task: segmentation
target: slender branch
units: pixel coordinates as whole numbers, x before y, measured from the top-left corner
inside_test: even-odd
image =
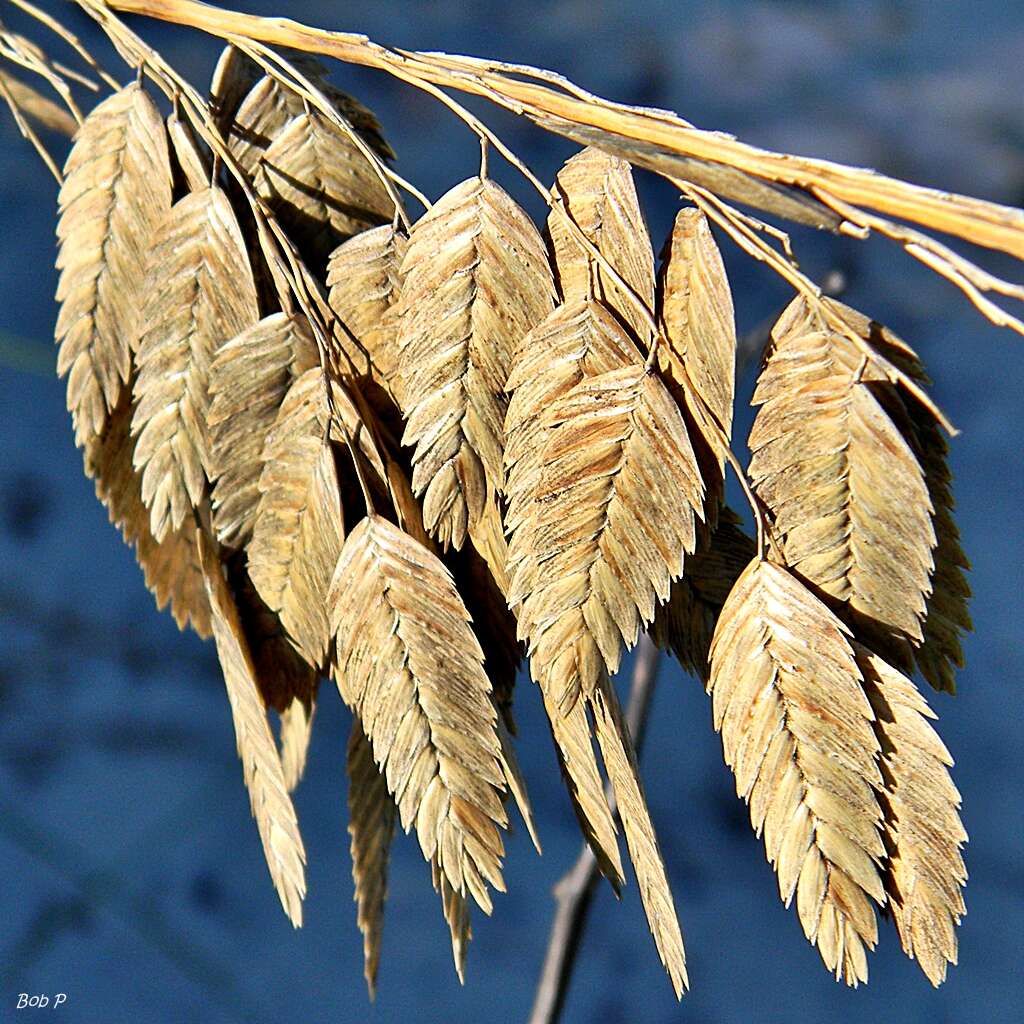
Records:
[[[585,844],[574,865],[554,886],[556,909],[550,933],[548,947],[528,1024],[555,1024],[561,1014],[600,874],[596,859],[589,845]],[[626,720],[638,758],[643,744],[657,673],[660,652],[648,635],[643,635],[636,650]],[[613,790],[608,785],[605,795],[613,814],[618,814]]]
[[[786,216],[838,231],[846,221],[829,203],[830,198],[902,218],[1024,259],[1024,210],[907,183],[866,169],[760,149],[722,133],[697,129],[675,114],[597,100],[568,84],[540,84],[551,79],[538,70],[444,54],[402,52],[388,49],[360,35],[320,30],[286,18],[264,18],[213,7],[195,0],[105,0],[108,7],[186,25],[223,38],[239,34],[266,43],[328,55],[345,62],[411,75],[419,80],[483,96],[559,134],[613,148],[639,166],[700,183],[693,169],[702,170],[710,188],[717,174],[718,192]]]

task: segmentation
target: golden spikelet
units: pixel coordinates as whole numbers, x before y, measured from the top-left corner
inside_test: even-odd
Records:
[[[214,81],[215,96],[226,111],[233,103],[237,103],[229,128],[228,145],[235,158],[247,174],[253,174],[261,158],[277,138],[293,120],[307,113],[306,101],[303,97],[274,78],[255,71],[255,82],[240,103],[236,100],[241,81],[253,73],[254,62],[249,61],[249,67],[235,64],[234,58],[222,58],[225,62],[224,70]],[[383,159],[390,159],[394,154],[382,134],[381,126],[372,112],[357,100],[323,81],[324,68],[319,62],[304,55],[296,55],[292,60],[293,65],[301,65],[303,71],[324,94],[336,111],[349,122],[352,126]]]
[[[668,974],[677,998],[687,989],[688,983],[682,937],[662,858],[644,794],[631,738],[611,682],[605,677],[596,693],[593,703],[596,735],[618,806],[618,810],[649,926],[662,963]]]
[[[787,907],[795,895],[804,934],[816,945],[827,967],[851,986],[867,979],[866,949],[875,947],[878,928],[870,900],[884,905],[882,813],[875,790],[880,788],[879,744],[872,727],[874,717],[844,625],[790,573],[772,563],[753,560],[724,604],[712,644],[708,691],[713,695],[714,727],[721,733],[725,759],[735,773],[737,793],[748,802],[754,831],[763,832],[767,856],[777,871],[780,895]]]
[[[801,576],[825,594],[849,607],[858,631],[870,636],[921,641],[935,539],[925,475],[899,423],[905,415],[899,396],[877,374],[851,339],[810,322],[792,325],[787,310],[773,332],[772,348],[753,397],[760,408],[749,438],[752,455],[749,471],[754,488],[773,514],[787,563]]]
[[[694,424],[703,424],[708,414],[724,437],[713,428],[692,430],[701,443],[694,445],[713,507],[721,498],[726,448],[731,435],[735,384],[736,336],[732,297],[722,258],[704,214],[696,208],[680,209],[664,251],[658,286],[658,317],[662,332],[657,351],[658,366]],[[716,508],[709,509],[709,525],[713,525]]]
[[[190,124],[179,117],[176,112],[171,114],[166,122],[170,148],[178,174],[185,187],[182,191],[201,191],[211,184],[212,167],[208,153],[198,141]]]
[[[441,896],[443,913],[449,928],[454,963],[460,983],[465,982],[465,967],[469,941],[473,938],[470,920],[470,909],[466,897],[454,889],[435,859],[431,864],[433,881],[435,889]]]
[[[422,497],[425,527],[445,545],[460,548],[483,514],[489,490],[501,490],[506,381],[511,360],[521,340],[554,306],[554,288],[542,241],[529,219],[500,187],[487,179],[471,178],[444,195],[413,228],[401,271],[404,282],[398,339],[400,394],[407,423],[403,443],[413,447],[413,493]]]
[[[715,530],[700,538],[694,554],[687,560],[683,577],[673,583],[668,601],[657,608],[650,635],[657,645],[672,652],[684,668],[706,684],[709,679],[711,642],[718,619],[729,593],[755,554],[755,542],[741,527],[739,517],[726,505],[721,510]]]
[[[365,229],[391,220],[394,215],[394,205],[379,175],[365,155],[344,131],[318,112],[312,111],[291,120],[262,155],[254,171],[256,189],[294,241],[318,269],[322,268],[329,254],[340,242]]]
[[[324,666],[331,635],[326,599],[344,537],[343,510],[333,444],[316,418],[310,418],[305,408],[285,400],[262,453],[263,470],[259,480],[260,499],[255,513],[252,538],[247,548],[249,573],[255,586],[270,609],[279,614],[285,628],[311,667]]]
[[[137,361],[139,369],[134,388],[136,404],[132,429],[137,436],[134,465],[142,472],[142,496],[151,513],[151,531],[158,540],[181,525],[205,495],[212,468],[209,421],[209,371],[217,347],[258,320],[256,292],[242,234],[226,195],[217,187],[188,195],[174,206],[162,224],[150,252]]]
[[[307,320],[300,314],[278,313],[265,317],[222,345],[215,354],[209,372],[210,405],[208,414],[213,480],[213,523],[221,543],[235,549],[246,544],[251,534],[260,494],[258,485],[263,466],[264,439],[272,427],[288,388],[297,377],[318,364],[316,345]]]
[[[535,513],[536,496],[542,464],[541,458],[545,433],[542,419],[554,402],[562,398],[586,378],[632,365],[642,365],[642,356],[617,319],[601,303],[586,299],[557,307],[524,338],[512,366],[506,386],[511,393],[505,424],[505,491],[508,498],[506,528],[511,534],[506,567],[510,580],[507,596],[511,607],[518,607],[532,582],[535,559],[529,530],[521,528]]]
[[[352,723],[347,752],[348,796],[350,848],[358,925],[363,936],[364,974],[371,999],[375,997],[377,976],[379,965],[390,848],[395,826],[396,810],[384,777],[375,763],[372,748],[356,716]]]
[[[307,697],[295,696],[280,714],[279,746],[283,773],[286,787],[289,792],[294,791],[303,776],[307,761],[315,710],[315,697],[312,693]]]
[[[347,536],[328,599],[337,646],[336,679],[344,701],[359,715],[407,832],[415,826],[425,859],[436,859],[443,875],[458,895],[471,895],[486,913],[492,908],[487,883],[502,891],[501,861],[503,846],[499,830],[507,824],[501,797],[505,789],[490,686],[482,666],[483,654],[469,626],[469,617],[449,573],[435,555],[382,518],[372,514]]]
[[[588,147],[568,160],[556,177],[553,194],[594,247],[615,269],[634,294],[625,291],[596,263],[575,237],[560,210],[553,210],[546,223],[553,245],[556,278],[564,302],[568,303],[592,296],[602,301],[645,346],[651,341],[649,318],[654,310],[655,288],[654,260],[650,238],[638,200],[629,163],[596,148]],[[637,298],[644,304],[646,314],[638,307]]]
[[[256,671],[231,593],[212,542],[200,528],[196,535],[207,593],[212,613],[212,627],[232,711],[238,751],[271,878],[286,913],[296,928],[302,924],[302,901],[306,894],[305,871],[305,853],[294,809],[286,786],[279,755],[272,736],[256,678]]]
[[[400,269],[408,243],[408,239],[389,224],[361,232],[339,246],[330,256],[327,271],[330,307],[338,319],[334,336],[338,351],[338,362],[342,370],[358,378],[368,378],[399,400],[393,389],[397,384],[397,321],[393,312],[400,294]]]
[[[864,678],[865,689],[875,713],[875,727],[881,746],[885,801],[885,839],[890,852],[885,878],[892,913],[905,953],[916,961],[935,987],[945,980],[947,964],[957,964],[956,927],[965,911],[961,889],[968,878],[959,847],[968,839],[959,817],[960,796],[948,773],[953,759],[928,721],[936,717],[912,682],[882,659],[858,644],[853,647]]]
[[[543,418],[541,465],[532,494],[532,514],[516,531],[525,531],[535,569],[519,613],[519,635],[527,640],[535,679],[543,677],[564,706],[593,693],[605,666],[612,672],[617,671],[623,647],[635,644],[642,626],[653,619],[656,603],[667,599],[671,582],[682,574],[684,554],[693,550],[695,541],[694,512],[702,507],[703,488],[681,414],[662,383],[640,363],[587,378],[550,406]]]
[[[142,501],[140,476],[133,468],[134,441],[130,432],[132,413],[130,389],[126,388],[100,434],[89,441],[84,452],[86,473],[95,480],[97,498],[107,507],[111,522],[121,531],[126,544],[133,548],[146,583],[160,609],[169,604],[172,616],[181,630],[190,625],[203,639],[211,636],[210,609],[199,563],[193,523],[186,522],[157,542],[150,531],[149,513]]]
[[[119,90],[96,107],[82,125],[65,167],[65,180],[58,197],[61,215],[57,230],[60,247],[57,266],[61,273],[56,296],[61,305],[54,334],[60,346],[57,363],[58,375],[68,375],[68,402],[79,447],[102,431],[108,413],[117,406],[121,391],[131,374],[131,357],[143,288],[143,274],[156,232],[171,204],[171,176],[165,127],[155,104],[139,84]]]

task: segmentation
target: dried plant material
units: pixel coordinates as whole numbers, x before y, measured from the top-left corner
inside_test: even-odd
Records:
[[[218,349],[211,364],[209,378],[210,404],[208,416],[213,476],[213,523],[220,542],[235,549],[244,545],[250,538],[260,494],[258,483],[262,472],[264,439],[272,427],[283,399],[294,379],[319,364],[315,340],[305,316],[278,312],[247,328]]]
[[[337,645],[336,679],[343,698],[360,717],[407,832],[415,826],[425,859],[436,859],[443,875],[458,895],[471,895],[486,913],[492,909],[487,884],[503,891],[500,860],[504,850],[499,830],[507,823],[502,801],[504,785],[490,686],[482,666],[483,654],[469,626],[469,617],[448,571],[431,552],[379,516],[370,515],[347,537],[334,578],[329,603]]]
[[[97,496],[107,509],[112,523],[120,530],[126,544],[133,548],[147,587],[153,594],[159,610],[169,604],[171,613],[180,630],[190,625],[204,639],[211,635],[209,604],[198,559],[194,524],[187,522],[157,543],[150,531],[149,513],[142,501],[140,476],[133,468],[134,441],[130,432],[132,412],[130,390],[126,387],[117,406],[111,412],[101,434],[90,441],[85,450],[85,469],[88,476],[94,478]]]
[[[488,490],[502,489],[503,430],[506,402],[504,390],[512,357],[523,337],[554,307],[554,288],[542,240],[527,216],[500,187],[488,180],[472,177],[446,194],[414,225],[401,271],[404,281],[398,341],[400,394],[407,423],[403,443],[413,447],[413,493],[422,498],[425,527],[446,546],[462,547],[468,529],[475,527],[484,513]]]
[[[232,153],[246,173],[253,174],[260,159],[275,140],[293,120],[307,113],[307,104],[302,96],[273,77],[265,76],[258,79],[239,106],[230,128],[228,143]],[[383,136],[381,127],[375,115],[361,103],[322,80],[323,66],[314,61],[305,65],[304,69],[339,114],[346,119],[383,160],[395,156]],[[321,72],[311,74],[318,66]]]
[[[395,826],[396,810],[385,780],[374,761],[373,752],[358,718],[354,718],[347,747],[348,796],[350,848],[358,926],[363,936],[364,974],[371,999],[375,998],[377,973],[379,966],[390,848]]]
[[[297,928],[302,924],[302,901],[306,894],[305,871],[305,853],[294,809],[286,787],[279,756],[267,719],[266,710],[258,688],[255,668],[233,599],[211,541],[200,528],[196,533],[202,568],[212,613],[212,627],[232,711],[238,751],[270,874],[285,912]]]
[[[545,432],[543,417],[557,400],[561,399],[586,378],[624,367],[642,365],[642,356],[617,319],[601,303],[586,299],[557,307],[522,340],[505,387],[512,393],[505,421],[506,447],[505,451],[507,510],[504,523],[511,534],[506,569],[510,580],[507,595],[510,606],[517,607],[532,584],[535,555],[529,530],[520,529],[534,515]]]
[[[339,366],[357,378],[368,378],[397,398],[393,390],[397,380],[397,323],[393,311],[400,294],[400,269],[409,240],[392,225],[384,225],[360,233],[340,245],[330,256],[327,271],[330,305],[338,321],[334,335]]]
[[[553,191],[585,236],[616,271],[634,294],[625,291],[600,268],[575,237],[560,210],[553,210],[547,224],[554,251],[556,276],[563,301],[567,303],[593,296],[604,302],[645,346],[651,342],[650,319],[654,309],[655,285],[653,249],[637,196],[630,166],[627,162],[593,147],[588,147],[569,159],[557,175]],[[638,297],[644,305],[646,313],[636,304]]]
[[[109,411],[114,408],[131,373],[131,355],[142,297],[143,275],[156,232],[171,204],[171,178],[166,135],[159,111],[140,85],[131,85],[108,97],[88,116],[69,155],[59,199],[61,214],[57,232],[61,247],[56,264],[61,273],[56,296],[61,305],[54,334],[60,346],[57,363],[58,375],[68,375],[68,404],[75,426],[76,444],[82,446],[102,431]]]
[[[573,809],[585,839],[593,852],[602,873],[618,894],[625,879],[617,838],[617,828],[604,791],[604,785],[597,763],[585,704],[581,700],[568,709],[563,709],[541,680],[541,691],[559,762]]]
[[[198,192],[208,187],[212,181],[212,167],[208,152],[201,146],[188,122],[181,120],[176,113],[167,118],[167,129],[171,152],[183,183],[186,187],[184,191]]]
[[[289,388],[279,408],[274,427],[266,434],[264,452],[277,451],[298,435],[326,437],[337,443],[355,445],[373,486],[382,494],[388,494],[388,480],[396,480],[397,467],[389,469],[373,438],[364,426],[360,413],[336,379],[326,377],[320,366],[313,366],[297,377]]]
[[[236,46],[229,44],[223,50],[218,58],[211,80],[209,102],[213,119],[221,133],[230,139],[231,129],[242,101],[263,75],[261,67]]]
[[[292,120],[264,153],[254,172],[255,187],[282,225],[315,266],[322,267],[331,251],[342,241],[361,231],[394,218],[394,205],[378,172],[347,134],[321,114],[310,112]]]
[[[851,986],[867,979],[866,951],[877,942],[877,926],[871,902],[886,903],[880,866],[885,853],[881,837],[882,813],[875,791],[880,788],[879,743],[871,726],[874,718],[844,625],[789,572],[769,562],[753,560],[725,602],[712,643],[709,691],[713,697],[714,727],[721,732],[725,759],[735,773],[737,793],[749,803],[752,824],[759,835],[763,829],[767,857],[777,871],[780,894],[787,907],[795,895],[804,934],[816,945],[827,967]]]
[[[893,386],[880,380],[852,340],[826,329],[811,330],[812,322],[791,326],[787,310],[773,332],[773,344],[753,398],[761,407],[750,434],[751,461],[749,471],[756,492],[771,511],[786,560],[796,573],[849,608],[862,635],[921,641],[935,539],[925,475],[899,423],[907,414]]]
[[[735,381],[736,335],[732,298],[722,259],[705,216],[700,210],[692,207],[679,210],[664,253],[658,292],[658,317],[664,333],[657,350],[658,366],[686,391],[695,390],[701,404],[711,414],[728,441],[731,437]],[[716,434],[704,439],[721,464],[724,460],[724,444]]]
[[[688,986],[682,937],[655,832],[649,815],[631,739],[613,687],[607,677],[596,693],[594,703],[595,732],[614,793],[648,922],[662,963],[668,974],[678,999]]]
[[[301,419],[293,433],[279,420],[263,453],[264,468],[258,484],[261,494],[257,509],[252,538],[247,548],[249,573],[259,593],[269,607],[280,615],[281,621],[310,666],[324,666],[331,635],[327,609],[328,591],[344,538],[342,504],[332,442],[321,434],[308,432],[309,420]]]
[[[280,729],[279,734],[280,754],[284,779],[287,790],[291,793],[296,788],[304,773],[307,761],[315,710],[315,697],[311,694],[307,699],[296,695],[280,714]]]
[[[672,652],[685,670],[707,683],[710,670],[710,646],[717,622],[728,595],[756,552],[755,542],[741,527],[739,517],[726,505],[721,511],[714,531],[699,540],[695,553],[687,560],[683,577],[673,583],[668,601],[657,608],[650,635],[657,645]]]
[[[318,685],[317,672],[298,651],[286,632],[278,615],[269,608],[256,589],[248,572],[244,553],[237,553],[226,558],[228,583],[234,597],[242,627],[256,671],[257,683],[265,705],[277,711],[282,717],[289,713],[297,700],[306,708],[310,722]],[[297,781],[302,769],[304,752],[301,745],[305,742],[299,735],[281,729],[282,761],[287,779]],[[285,743],[299,742],[292,750],[285,750]],[[289,780],[288,789],[293,788]]]
[[[865,690],[875,712],[875,728],[882,747],[882,768],[886,801],[885,838],[890,851],[885,878],[890,905],[904,951],[917,961],[934,987],[944,982],[948,965],[957,963],[957,942],[955,929],[966,909],[961,891],[967,876],[960,848],[968,838],[959,817],[960,797],[948,773],[954,761],[928,720],[936,717],[912,682],[882,659],[857,644],[854,649],[864,678]]]
[[[484,509],[480,519],[468,532],[473,548],[483,560],[488,568],[496,590],[501,594],[505,618],[509,617],[509,613],[504,600],[508,594],[510,582],[508,567],[508,544],[504,529],[504,524],[500,497],[491,489],[485,500]],[[513,627],[512,638],[515,641],[515,632]]]
[[[218,187],[191,194],[175,204],[156,235],[149,257],[142,318],[144,328],[136,355],[139,369],[134,389],[136,404],[132,430],[137,436],[134,466],[143,473],[142,496],[151,513],[151,530],[157,540],[180,526],[189,512],[204,497],[212,467],[208,418],[210,364],[218,347],[258,320],[257,297],[243,237],[227,197]]]
[[[28,84],[0,70],[0,86],[11,98],[19,110],[44,127],[69,137],[74,136],[79,127],[75,118],[66,110]]]
[[[541,469],[537,478],[532,515],[516,531],[525,530],[535,561],[534,575],[519,614],[519,635],[528,641],[534,678],[544,676],[563,706],[593,693],[604,669],[617,671],[623,647],[636,643],[641,626],[652,621],[656,603],[667,599],[671,582],[682,574],[684,553],[693,552],[695,540],[694,512],[703,506],[703,487],[681,414],[663,384],[641,364],[610,371],[582,381],[549,408],[543,419]]]
[[[902,401],[911,424],[904,432],[915,451],[923,471],[932,509],[936,543],[933,553],[934,566],[924,622],[922,643],[913,649],[913,656],[921,673],[934,688],[955,694],[955,670],[964,664],[961,637],[973,629],[968,607],[971,590],[966,577],[970,564],[962,549],[959,532],[954,517],[955,503],[952,492],[952,474],[948,465],[948,445],[932,413],[909,395]],[[879,354],[921,385],[930,383],[919,357],[906,343],[887,328],[838,301],[831,300],[831,306],[848,326],[872,346]],[[794,316],[809,317],[807,309],[801,308]]]
[[[467,899],[453,888],[435,860],[431,862],[434,887],[441,895],[443,913],[450,932],[453,960],[460,983],[465,982],[465,968],[468,945],[472,938],[469,905]]]

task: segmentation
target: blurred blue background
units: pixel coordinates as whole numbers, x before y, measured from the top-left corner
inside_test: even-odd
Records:
[[[293,933],[269,884],[234,750],[229,711],[212,648],[157,613],[132,560],[82,474],[54,365],[54,186],[3,110],[0,114],[0,798],[0,1017],[13,1016],[18,993],[67,993],[65,1021],[523,1021],[528,1012],[552,913],[551,887],[576,856],[579,843],[532,686],[519,689],[520,753],[539,818],[544,856],[538,859],[520,829],[509,840],[506,895],[489,921],[477,915],[465,989],[454,978],[445,925],[415,843],[403,837],[395,845],[378,1002],[367,1003],[350,883],[343,766],[348,717],[333,691],[324,689],[307,776],[296,797],[310,859],[306,927]],[[602,889],[590,921],[564,1017],[568,1021],[849,1021],[960,1022],[1022,1019],[1024,902],[1022,655],[1021,404],[1024,340],[986,324],[953,288],[882,242],[860,243],[800,231],[793,238],[809,273],[841,269],[849,284],[843,299],[891,325],[918,349],[933,372],[935,395],[963,433],[952,445],[960,524],[974,568],[973,635],[957,698],[932,696],[964,799],[969,882],[958,969],[934,992],[884,924],[868,987],[850,991],[832,981],[777,896],[774,878],[733,791],[700,685],[664,662],[643,764],[687,942],[692,992],[677,1006],[650,942],[634,885],[619,904]],[[1024,9],[1006,0],[800,3],[565,0],[338,4],[314,0],[239,5],[367,34],[391,45],[487,55],[551,67],[613,99],[674,108],[693,121],[774,148],[828,157],[1017,205],[1024,200]],[[433,197],[476,170],[474,138],[431,100],[377,74],[339,67],[333,78],[377,110],[407,176]],[[742,333],[776,315],[789,297],[777,279],[724,245]],[[218,46],[193,32],[136,24],[193,83],[206,83]],[[491,111],[491,124],[548,181],[573,147]],[[639,176],[656,247],[671,224],[676,198],[662,182]],[[502,166],[493,171],[539,219],[539,202]],[[77,10],[51,3],[92,44],[97,35]],[[983,253],[986,266],[1020,276],[1020,267]],[[5,6],[2,17],[14,28],[28,23]]]

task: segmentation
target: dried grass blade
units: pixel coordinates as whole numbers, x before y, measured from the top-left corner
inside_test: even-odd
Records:
[[[196,534],[207,592],[212,611],[212,626],[231,706],[239,755],[270,874],[285,912],[296,927],[302,924],[302,901],[306,894],[305,871],[305,853],[294,809],[286,787],[280,759],[267,719],[266,708],[260,695],[255,668],[233,599],[212,542],[200,528]]]
[[[375,998],[377,973],[379,966],[387,886],[389,853],[395,827],[396,809],[384,777],[374,761],[372,749],[357,716],[353,721],[347,751],[348,795],[350,847],[358,926],[363,936],[364,974],[371,1000]]]

